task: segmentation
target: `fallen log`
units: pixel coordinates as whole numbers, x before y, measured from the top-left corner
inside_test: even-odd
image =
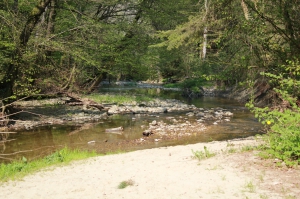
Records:
[[[70,100],[66,101],[66,104],[73,106],[77,105],[81,105],[87,107],[94,107],[100,110],[100,111],[105,109],[105,107],[101,104],[93,101],[87,98],[82,98],[77,95],[73,93],[66,93],[66,96],[70,98]]]

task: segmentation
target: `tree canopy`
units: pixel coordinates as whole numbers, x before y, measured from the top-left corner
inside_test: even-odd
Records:
[[[55,0],[6,0],[0,3],[0,70],[0,89],[2,98],[24,96],[39,92],[83,90],[90,93],[101,80],[108,79],[147,80],[160,81],[164,79],[203,78],[220,81],[226,84],[231,85],[243,82],[252,82],[260,77],[259,72],[270,72],[279,74],[286,70],[279,66],[286,65],[288,61],[298,62],[299,56],[299,2],[283,0],[270,1],[258,0],[175,0],[171,2],[166,0],[83,0],[67,1]],[[292,76],[298,79],[298,73]]]

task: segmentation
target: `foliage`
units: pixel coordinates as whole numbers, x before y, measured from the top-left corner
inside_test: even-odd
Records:
[[[190,79],[185,79],[182,83],[182,87],[186,89],[187,88],[191,88],[195,87],[199,88],[203,86],[207,85],[208,82],[203,78],[192,78]]]
[[[10,179],[14,180],[15,179],[21,178],[27,174],[35,172],[52,165],[62,164],[66,164],[73,160],[78,160],[96,156],[98,155],[94,152],[83,151],[75,150],[71,150],[67,148],[64,148],[42,159],[35,160],[31,161],[26,161],[28,160],[24,157],[23,156],[22,160],[14,162],[7,164],[2,163],[0,166],[0,181],[6,181]]]
[[[267,151],[271,156],[283,160],[286,164],[290,166],[294,164],[300,164],[300,126],[299,122],[300,118],[300,108],[297,103],[299,99],[299,85],[300,87],[299,72],[300,66],[298,61],[289,61],[287,66],[283,66],[286,72],[279,75],[275,75],[270,73],[263,73],[262,75],[270,78],[272,83],[278,86],[273,90],[275,90],[283,102],[277,106],[272,108],[266,107],[263,108],[255,107],[252,102],[248,103],[247,105],[255,114],[259,121],[267,127],[268,134],[266,138],[269,147]]]
[[[51,0],[49,5],[55,3],[40,15],[29,36],[28,41],[25,46],[20,45],[23,41],[22,34],[28,25],[27,23],[37,3],[36,1],[17,1],[9,0],[0,3],[0,70],[0,88],[4,94],[8,84],[12,85],[13,93],[7,92],[9,98],[11,94],[17,97],[41,92],[58,91],[87,90],[101,79],[160,80],[170,78],[181,80],[187,78],[200,78],[204,77],[210,80],[223,82],[230,85],[253,78],[257,78],[258,71],[273,71],[276,76],[281,72],[276,66],[299,54],[299,28],[298,11],[299,3],[286,1],[261,2],[246,0],[241,1],[233,0],[200,1],[192,0],[174,0],[171,5],[167,0],[150,1],[146,0],[137,1],[133,0],[65,1]],[[203,57],[204,48],[207,52],[207,56]]]

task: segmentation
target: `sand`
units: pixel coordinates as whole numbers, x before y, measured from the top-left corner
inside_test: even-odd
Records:
[[[257,145],[259,141],[252,139],[202,143],[189,145],[157,148],[137,151],[121,154],[103,156],[74,162],[69,165],[50,168],[30,175],[21,180],[3,183],[0,188],[0,198],[11,199],[74,199],[81,198],[118,199],[122,198],[129,199],[163,199],[170,198],[174,199],[213,198],[269,198],[300,198],[300,170],[283,167],[276,167],[276,160],[263,160],[253,151],[239,152],[244,146]],[[192,151],[202,151],[205,145],[210,152],[215,152],[216,156],[200,161],[194,158]],[[123,181],[130,181],[134,184],[123,189],[117,187]]]

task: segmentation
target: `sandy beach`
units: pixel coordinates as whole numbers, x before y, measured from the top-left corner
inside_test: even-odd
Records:
[[[256,139],[250,139],[193,144],[189,145],[157,148],[137,151],[121,154],[103,156],[74,162],[69,165],[52,167],[25,177],[21,180],[3,183],[0,188],[0,198],[13,199],[76,199],[82,198],[117,199],[121,198],[130,199],[161,199],[170,198],[174,199],[189,198],[257,198],[300,198],[300,170],[284,167],[276,167],[276,160],[263,160],[256,155],[256,151],[240,151],[247,146],[252,146],[260,143]],[[203,151],[205,145],[210,152],[216,152],[216,156],[200,161],[194,158],[192,151]],[[117,187],[123,181],[129,181],[133,184],[123,189]]]

